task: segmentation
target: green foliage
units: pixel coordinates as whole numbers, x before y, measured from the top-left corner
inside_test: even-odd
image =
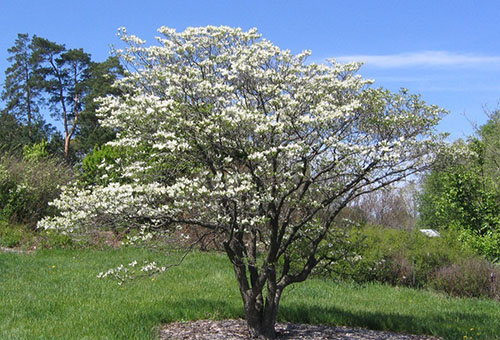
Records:
[[[54,158],[41,158],[37,161],[20,159],[12,156],[5,156],[0,159],[0,218],[14,224],[25,224],[29,226],[34,227],[37,221],[48,214],[54,209],[47,204],[60,195],[60,186],[67,184],[73,177],[72,170],[64,163]],[[40,155],[35,152],[30,155]],[[37,147],[32,150],[38,150]]]
[[[466,144],[458,142],[452,146],[458,149],[462,148],[465,152],[457,159],[447,159],[443,156],[441,161],[424,179],[422,192],[419,198],[419,208],[422,226],[442,230],[448,229],[453,231],[458,239],[462,241],[466,246],[474,248],[479,253],[494,261],[498,261],[500,257],[500,188],[497,183],[498,179],[494,177],[493,165],[500,157],[495,161],[491,150],[495,144],[490,141],[491,137],[480,139],[470,139]],[[491,127],[481,131],[490,131]],[[492,124],[491,120],[486,125]]]
[[[21,146],[25,144],[29,143],[29,139],[25,132],[24,128],[17,120],[14,115],[10,114],[5,110],[0,112],[0,155],[6,153],[12,153]]]
[[[101,126],[96,115],[99,105],[95,99],[109,95],[119,95],[122,91],[118,88],[112,86],[115,81],[123,75],[124,71],[117,57],[110,57],[102,63],[91,62],[88,71],[88,77],[83,84],[88,88],[88,93],[83,99],[83,109],[80,115],[79,120],[78,128],[75,135],[75,140],[74,147],[77,154],[85,155],[93,150],[93,148],[100,146],[114,138],[116,134],[109,128],[105,128]]]
[[[60,136],[51,125],[47,124],[41,119],[33,121],[31,126],[24,125],[15,118],[16,117],[6,110],[0,112],[0,155],[11,154],[17,154],[22,155],[23,147],[49,140],[46,146],[46,150],[52,155],[57,155],[61,148],[60,144],[61,140]]]
[[[95,114],[98,107],[93,99],[110,94],[119,94],[120,90],[111,86],[115,80],[123,74],[123,70],[117,57],[111,57],[102,63],[92,62],[89,54],[80,49],[67,49],[63,44],[59,44],[37,36],[31,37],[27,34],[19,34],[13,46],[8,49],[10,66],[5,72],[6,77],[1,93],[1,99],[7,104],[0,118],[0,152],[10,152],[23,146],[39,142],[43,139],[50,140],[55,133],[54,129],[47,125],[40,114],[41,108],[48,107],[53,117],[59,119],[63,123],[64,147],[57,145],[67,160],[73,162],[87,153],[96,145],[100,145],[112,138],[115,134],[110,130],[101,128]],[[73,151],[69,149],[70,143],[76,136],[78,140]]]
[[[0,220],[0,246],[11,248],[12,247],[16,247],[21,244],[25,234],[22,227],[9,225],[7,222]]]
[[[82,160],[81,171],[79,178],[81,184],[85,186],[90,185],[106,185],[112,182],[129,183],[134,179],[123,175],[123,169],[128,165],[134,164],[142,169],[141,183],[156,182],[167,184],[171,184],[179,175],[195,172],[197,168],[194,162],[181,161],[174,158],[176,157],[160,156],[156,155],[150,147],[137,147],[133,149],[125,147],[106,145],[94,148],[92,152],[87,154]]]
[[[35,162],[48,157],[49,155],[47,148],[48,143],[44,140],[43,140],[39,143],[38,143],[31,145],[25,145],[23,148],[23,159],[24,159],[31,162]]]
[[[82,171],[80,177],[80,179],[84,185],[105,185],[118,179],[121,177],[119,162],[121,159],[125,159],[126,150],[123,148],[104,145],[100,147],[95,147],[92,152],[88,154],[83,158],[81,166]]]
[[[29,128],[39,117],[39,110],[42,99],[41,84],[41,73],[39,69],[39,57],[33,53],[33,46],[30,38],[28,34],[18,34],[15,44],[6,51],[11,55],[7,59],[11,64],[9,68],[4,72],[6,76],[1,95],[1,99],[6,102],[6,111]],[[28,132],[31,138],[31,131]]]
[[[464,251],[455,239],[446,234],[439,238],[429,238],[417,230],[410,231],[367,226],[351,234],[350,244],[358,244],[359,246],[356,252],[333,266],[334,278],[342,280],[354,281],[358,283],[379,282],[393,285],[413,287],[426,287],[433,274],[437,269],[455,262],[463,256],[469,256],[471,252]]]
[[[364,240],[356,254],[336,263],[333,269],[336,275],[332,276],[338,280],[349,281],[365,284],[369,282],[377,282],[397,286],[403,286],[417,288],[429,288],[455,296],[492,298],[500,300],[500,269],[483,258],[478,257],[471,249],[464,249],[462,243],[470,244],[472,248],[477,249],[470,241],[463,242],[457,239],[453,231],[443,232],[441,237],[431,238],[416,230],[410,232],[403,230],[388,229],[379,227],[364,227],[359,232],[351,234],[351,241],[359,240],[360,236]]]
[[[63,234],[52,231],[42,231],[39,236],[40,238],[40,244],[41,248],[48,249],[58,249],[71,248],[77,246],[77,242],[76,242],[68,236]]]
[[[482,255],[494,262],[499,262],[500,246],[500,231],[489,230],[483,233],[480,233],[463,228],[457,231],[458,238],[462,243],[475,250]]]
[[[460,166],[444,171],[433,173],[426,179],[422,200],[422,224],[438,229],[449,228],[459,229],[460,227],[483,234],[490,230],[496,230],[499,224],[500,208],[498,204],[500,198],[499,194],[492,188],[487,179],[483,178],[477,168],[470,169]]]
[[[68,160],[70,155],[69,151],[70,143],[76,131],[77,127],[78,118],[83,108],[82,98],[88,93],[88,89],[85,85],[85,80],[89,77],[88,72],[91,61],[90,55],[81,49],[66,49],[64,45],[61,45],[40,37],[35,36],[32,40],[32,53],[38,60],[39,69],[38,73],[42,75],[41,86],[47,96],[47,100],[52,116],[62,122],[64,135],[64,157]]]
[[[42,69],[40,55],[36,53],[32,38],[27,34],[18,34],[15,44],[7,50],[10,55],[7,59],[11,64],[5,72],[5,80],[1,93],[1,98],[6,104],[5,108],[0,115],[0,154],[20,152],[23,146],[38,143],[45,140],[50,142],[46,149],[54,155],[59,138],[54,127],[46,123],[41,115],[40,110],[44,104],[44,73]]]
[[[35,247],[38,247],[39,243],[38,236],[36,232],[24,225],[7,223],[9,222],[0,219],[0,246],[9,248],[32,249]]]
[[[489,119],[484,125],[479,128],[478,134],[480,139],[484,145],[484,169],[485,175],[491,179],[498,189],[499,188],[498,181],[500,174],[500,108],[491,112],[486,112],[489,118]]]

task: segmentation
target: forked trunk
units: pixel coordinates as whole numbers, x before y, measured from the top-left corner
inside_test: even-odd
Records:
[[[245,316],[250,334],[252,338],[261,339],[275,339],[276,337],[275,327],[276,319],[277,306],[266,306],[263,310],[259,310],[255,308],[252,308],[245,303]]]
[[[264,307],[259,301],[259,298],[253,299],[248,296],[244,297],[244,306],[245,316],[250,334],[252,338],[265,339],[276,339],[275,323],[276,325],[277,314],[281,292],[268,288]]]
[[[244,258],[241,243],[233,242],[232,244],[226,243],[224,244],[227,254],[233,265],[234,272],[239,286],[241,296],[243,301],[245,318],[247,322],[248,329],[251,337],[257,339],[276,339],[275,325],[280,298],[284,286],[278,286],[276,282],[276,271],[274,266],[267,266],[265,273],[258,273],[254,266],[249,271],[251,275],[247,276],[247,271],[243,259]],[[264,290],[266,288],[265,302],[263,296]]]

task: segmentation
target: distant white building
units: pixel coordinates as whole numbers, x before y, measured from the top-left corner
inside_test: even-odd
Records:
[[[432,229],[420,229],[420,233],[421,232],[427,236],[430,237],[440,237],[440,233]]]

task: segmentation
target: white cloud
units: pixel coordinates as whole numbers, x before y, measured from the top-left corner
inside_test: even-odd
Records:
[[[473,67],[484,66],[497,68],[500,67],[500,56],[488,56],[473,54],[463,54],[445,51],[420,51],[422,52],[405,53],[389,55],[353,55],[336,57],[335,60],[343,63],[355,61],[358,62],[363,62],[366,66],[370,66],[382,68],[398,68],[418,66],[423,67]]]

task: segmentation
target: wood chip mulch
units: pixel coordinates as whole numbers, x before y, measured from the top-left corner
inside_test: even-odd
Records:
[[[355,328],[286,323],[278,323],[276,326],[278,340],[388,340],[439,340],[439,338],[428,336],[421,336]],[[164,325],[160,330],[159,335],[161,340],[248,340],[250,339],[245,320],[239,319],[237,320],[203,320],[188,322],[175,322]]]

